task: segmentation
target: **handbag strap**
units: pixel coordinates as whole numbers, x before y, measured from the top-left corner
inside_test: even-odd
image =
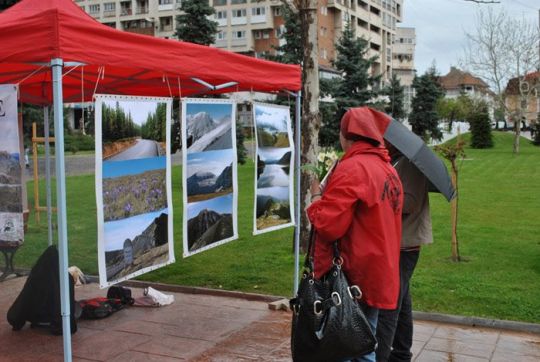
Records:
[[[308,272],[314,272],[314,259],[315,237],[315,228],[311,225],[308,244],[308,250],[306,254],[304,263],[304,267],[310,271]],[[333,244],[334,262],[340,259],[340,252],[338,246],[338,241],[336,240]]]

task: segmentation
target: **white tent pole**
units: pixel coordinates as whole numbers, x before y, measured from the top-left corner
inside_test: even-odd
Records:
[[[49,131],[49,107],[47,106],[43,108],[44,112],[44,127],[45,149],[45,160],[46,182],[46,197],[47,211],[48,233],[48,246],[51,246],[53,243],[52,220],[51,199],[51,184],[50,161],[50,154]]]
[[[296,98],[295,121],[295,146],[296,144],[295,159],[296,181],[295,214],[296,222],[294,238],[294,258],[295,262],[294,277],[294,283],[293,296],[297,296],[299,281],[299,267],[300,239],[301,213],[301,144],[301,106],[302,96],[301,91],[298,91]]]
[[[57,206],[58,237],[59,257],[59,270],[61,305],[61,309],[63,332],[64,362],[72,362],[71,339],[70,309],[68,270],[67,218],[66,213],[66,199],[65,176],[64,153],[64,135],[63,112],[62,74],[63,62],[59,57],[51,60],[52,75],[53,83],[53,100],[55,139],[55,158],[56,164]]]

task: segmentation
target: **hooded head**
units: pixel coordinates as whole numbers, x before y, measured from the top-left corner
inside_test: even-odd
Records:
[[[344,146],[343,141],[348,141],[347,144],[350,144],[362,140],[367,142],[377,147],[378,146],[384,145],[383,135],[390,122],[390,117],[383,113],[367,107],[358,107],[349,109],[342,118],[340,130],[340,139],[342,139],[342,145],[345,151],[346,146]]]

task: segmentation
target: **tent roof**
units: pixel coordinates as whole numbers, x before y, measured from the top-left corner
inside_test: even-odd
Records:
[[[2,46],[0,50],[0,83],[19,83],[22,102],[38,104],[52,103],[51,71],[48,65],[52,58],[61,58],[65,62],[77,62],[83,65],[67,64],[64,69],[63,86],[64,102],[90,101],[94,93],[122,94],[156,96],[186,96],[203,93],[219,93],[237,91],[250,91],[273,92],[282,90],[297,91],[301,86],[301,71],[299,66],[282,64],[258,59],[214,48],[194,44],[119,31],[97,22],[71,0],[24,0],[0,14],[0,33],[2,37]],[[236,86],[212,91],[192,79],[197,78],[213,85],[217,85],[229,82],[238,82]]]

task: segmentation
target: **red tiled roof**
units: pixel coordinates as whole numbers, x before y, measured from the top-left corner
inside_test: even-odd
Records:
[[[456,89],[460,89],[464,86],[473,86],[486,89],[489,88],[485,82],[479,78],[474,76],[467,72],[462,71],[452,66],[450,71],[447,75],[439,77],[439,81],[442,87],[447,90]]]
[[[510,79],[506,87],[505,92],[507,94],[519,94],[519,77],[515,77],[515,78]],[[535,71],[537,72],[532,72],[525,75],[524,80],[528,81],[532,84],[529,85],[534,85],[539,83],[540,81],[540,71]]]

